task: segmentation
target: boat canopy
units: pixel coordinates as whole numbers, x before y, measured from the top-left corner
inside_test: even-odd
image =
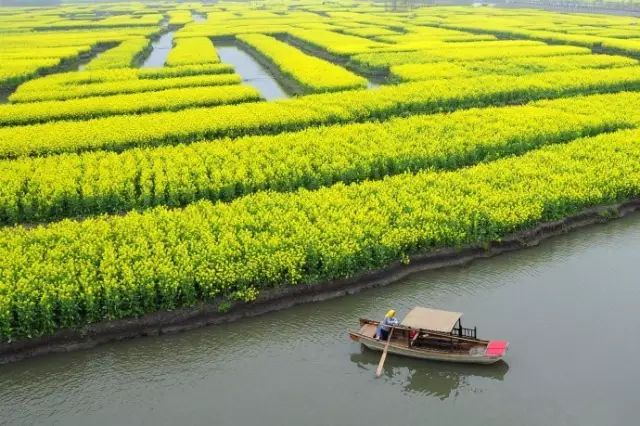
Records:
[[[415,307],[408,313],[402,321],[400,325],[413,328],[425,329],[434,331],[447,333],[451,332],[455,325],[462,315],[462,313],[419,307]]]

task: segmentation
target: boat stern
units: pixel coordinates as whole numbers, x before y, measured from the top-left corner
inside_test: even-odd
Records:
[[[496,359],[500,359],[504,357],[507,351],[509,346],[509,342],[504,340],[492,340],[487,344],[484,355],[489,358]]]

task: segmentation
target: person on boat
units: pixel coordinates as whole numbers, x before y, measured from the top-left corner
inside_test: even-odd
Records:
[[[383,321],[379,325],[376,332],[376,339],[387,340],[391,329],[391,327],[398,326],[399,322],[395,317],[396,311],[392,309],[387,312]]]

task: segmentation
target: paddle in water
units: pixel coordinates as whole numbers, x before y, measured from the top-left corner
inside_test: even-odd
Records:
[[[393,326],[390,331],[380,360],[376,371],[376,377],[380,377],[382,375],[382,371],[384,363],[385,362],[390,342],[394,330]]]

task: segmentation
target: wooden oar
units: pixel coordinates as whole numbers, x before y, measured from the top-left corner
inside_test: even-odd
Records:
[[[380,377],[382,375],[382,371],[384,363],[385,362],[389,346],[393,331],[394,331],[394,327],[392,327],[389,333],[387,341],[383,350],[383,352],[376,371],[376,377]]]

